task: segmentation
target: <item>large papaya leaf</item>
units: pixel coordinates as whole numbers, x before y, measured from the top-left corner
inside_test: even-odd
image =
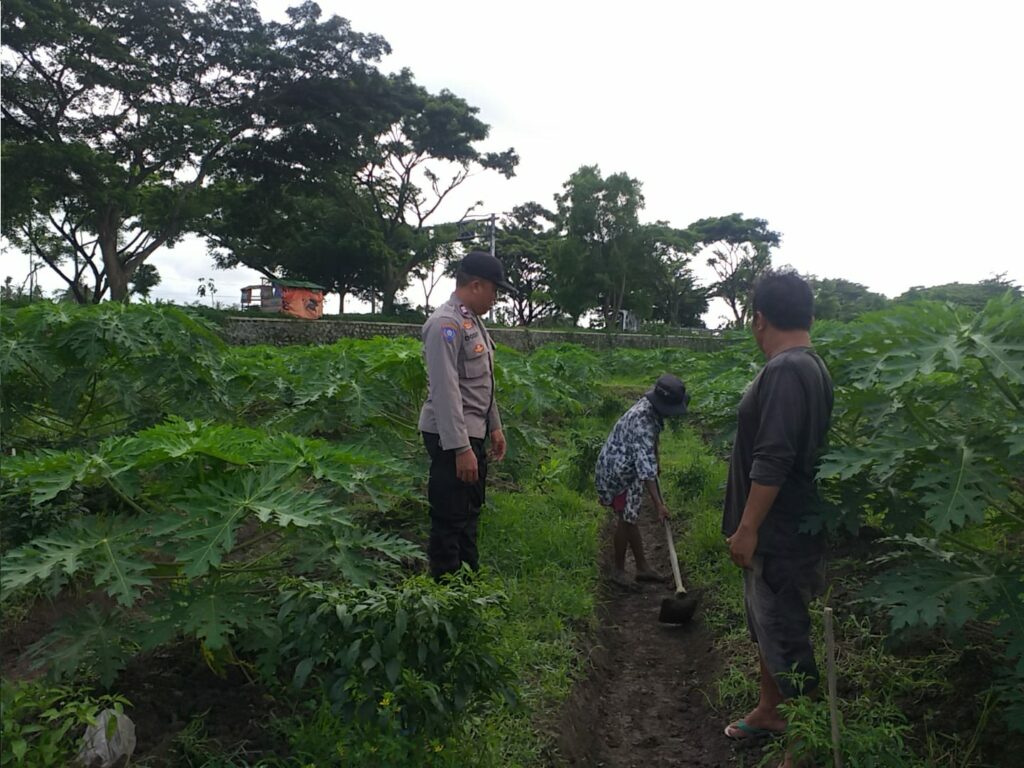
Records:
[[[977,615],[979,608],[997,589],[997,578],[989,567],[979,559],[943,549],[937,540],[907,536],[897,541],[906,549],[881,559],[896,564],[884,573],[865,591],[869,600],[889,612],[893,631],[912,627],[946,625],[956,628]]]
[[[1017,389],[1015,398],[1020,408],[1020,388],[1024,386],[1024,300],[1014,298],[1009,293],[1001,298],[990,301],[984,312],[978,315],[968,335],[968,346],[973,355],[982,360],[992,375]]]
[[[182,631],[201,640],[209,651],[221,650],[238,631],[263,623],[269,624],[273,609],[269,601],[253,595],[250,584],[230,582],[223,580],[203,582],[200,588],[183,593],[179,601],[180,609],[177,615]]]
[[[250,448],[266,439],[265,433],[256,429],[219,424],[203,421],[191,421],[171,416],[163,423],[142,431],[134,437],[135,449],[139,454],[138,466],[154,465],[170,459],[214,458],[230,464],[245,465],[250,461]]]
[[[50,581],[52,592],[58,589],[81,568],[83,558],[93,546],[92,542],[79,540],[76,529],[62,534],[36,539],[24,546],[6,553],[0,561],[0,582],[4,598],[34,583]]]
[[[50,581],[56,589],[77,573],[92,574],[95,586],[104,590],[120,604],[126,607],[132,605],[140,596],[143,589],[151,584],[148,574],[153,565],[137,555],[138,541],[138,524],[131,520],[105,521],[95,517],[75,523],[63,533],[34,540],[28,544],[5,554],[2,565],[3,587],[5,594],[38,582]]]
[[[92,551],[96,565],[94,581],[97,587],[101,587],[122,606],[131,606],[141,595],[143,588],[150,586],[152,582],[147,573],[153,568],[152,564],[139,557],[136,550],[138,543],[136,536],[122,529],[119,533],[109,532],[97,541]]]
[[[54,630],[30,648],[29,653],[36,667],[45,666],[49,675],[56,679],[71,677],[85,665],[95,671],[104,686],[110,686],[130,657],[130,633],[126,631],[130,626],[130,621],[123,611],[101,611],[95,606],[89,606],[84,609],[60,620]]]
[[[177,556],[178,561],[184,564],[184,574],[191,578],[205,575],[209,570],[220,566],[223,555],[234,548],[237,529],[247,510],[241,507],[233,507],[221,511],[220,517],[208,525],[178,530],[178,539],[183,541],[183,545],[178,547]]]
[[[51,500],[83,479],[89,464],[83,451],[74,450],[65,452],[44,451],[33,455],[22,455],[4,460],[4,478],[14,492],[29,492],[32,504],[41,504]]]
[[[1005,498],[1009,492],[1001,477],[984,457],[980,457],[962,436],[956,439],[954,445],[935,452],[929,461],[923,463],[913,483],[913,489],[922,491],[921,500],[927,508],[926,517],[936,531],[943,532],[973,522],[982,523],[986,511],[993,501]]]

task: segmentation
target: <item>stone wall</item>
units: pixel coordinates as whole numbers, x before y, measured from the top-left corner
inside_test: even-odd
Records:
[[[302,344],[328,344],[343,338],[369,339],[380,336],[386,337],[409,336],[419,339],[421,326],[414,324],[400,324],[324,319],[312,321],[258,317],[232,317],[226,319],[223,332],[227,342],[242,345],[262,344],[277,345]],[[494,328],[489,330],[496,343],[505,345],[524,352],[529,352],[544,344],[557,343],[570,343],[592,348],[624,347],[631,348],[653,348],[678,347],[706,351],[722,348],[726,341],[711,331],[695,331],[687,335],[614,334]]]

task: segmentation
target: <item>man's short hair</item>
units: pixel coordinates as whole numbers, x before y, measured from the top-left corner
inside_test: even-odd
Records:
[[[479,280],[482,278],[468,274],[460,269],[456,273],[455,279],[456,281],[456,287],[462,287],[468,284],[474,280]]]
[[[780,330],[810,330],[814,312],[814,302],[813,293],[808,283],[796,273],[791,271],[770,271],[761,276],[754,285],[752,306],[754,312],[761,312],[767,321]]]

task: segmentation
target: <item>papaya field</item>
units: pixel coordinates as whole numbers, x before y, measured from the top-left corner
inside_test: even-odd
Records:
[[[615,644],[602,622],[610,606],[635,596],[611,594],[601,577],[607,518],[592,493],[594,461],[611,424],[664,371],[681,375],[693,396],[690,417],[662,435],[663,483],[687,580],[706,588],[699,620],[716,662],[699,685],[700,719],[723,724],[756,701],[756,655],[745,635],[740,574],[729,560],[719,530],[722,486],[736,403],[762,361],[751,340],[739,334],[717,353],[676,349],[595,351],[553,344],[526,355],[501,347],[495,372],[510,456],[494,468],[481,528],[482,571],[438,584],[425,575],[426,456],[415,425],[427,382],[416,339],[349,341],[317,347],[230,347],[209,323],[178,308],[108,304],[84,307],[42,302],[2,313],[2,487],[3,731],[0,765],[68,765],[89,722],[103,709],[123,711],[135,721],[138,743],[132,766],[548,766],[571,759],[559,718],[593,671],[594,637]],[[927,301],[815,327],[812,335],[836,382],[835,420],[821,469],[822,505],[813,522],[830,532],[830,589],[814,611],[819,651],[821,605],[836,612],[842,748],[849,766],[1009,766],[1024,737],[1024,302],[1008,295],[976,313]],[[824,764],[832,750],[826,701],[800,698],[787,704],[787,739],[720,764],[769,764],[786,747]],[[583,711],[582,720],[623,715]]]

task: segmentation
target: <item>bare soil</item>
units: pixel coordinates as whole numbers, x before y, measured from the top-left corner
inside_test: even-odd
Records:
[[[598,629],[590,655],[591,673],[577,685],[563,711],[557,742],[559,756],[570,766],[592,766],[606,768],[678,768],[738,765],[731,743],[723,734],[728,715],[715,708],[715,681],[722,666],[714,648],[714,637],[701,620],[700,608],[690,623],[680,626],[659,624],[658,617],[662,599],[674,596],[674,584],[638,584],[635,592],[604,581]],[[649,562],[664,573],[671,574],[664,533],[653,514],[646,510],[639,521]],[[611,573],[611,547],[606,550],[605,573]],[[627,572],[632,573],[632,557],[627,555]]]

